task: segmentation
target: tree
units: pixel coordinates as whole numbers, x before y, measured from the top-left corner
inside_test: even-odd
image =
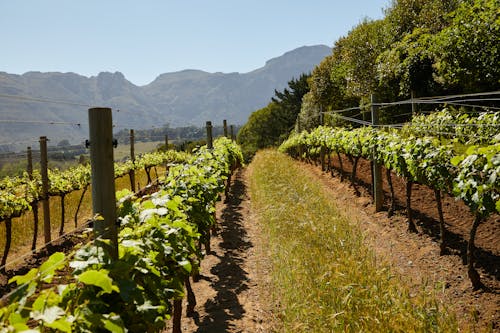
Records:
[[[433,49],[434,37],[427,29],[417,28],[410,34],[407,34],[401,41],[394,43],[392,47],[380,55],[377,60],[377,74],[379,81],[379,86],[385,90],[392,90],[395,94],[394,98],[398,95],[405,98],[410,97],[412,91],[418,96],[428,96],[437,94],[441,91],[440,86],[435,79],[436,72],[434,66],[436,55]]]
[[[425,29],[432,34],[437,33],[447,26],[450,20],[448,14],[455,10],[460,0],[393,0],[391,6],[385,11],[387,22],[390,28],[390,34],[393,42],[400,41],[407,34],[413,33],[414,29]]]
[[[313,92],[308,92],[303,98],[301,110],[297,118],[295,129],[298,132],[305,130],[309,131],[320,125],[320,115],[321,107],[316,101],[312,93]]]
[[[500,0],[475,0],[473,1],[463,1],[453,14],[451,25],[439,33],[436,37],[436,51],[439,55],[439,60],[436,64],[438,75],[438,80],[449,89],[465,92],[476,92],[496,90],[500,88],[500,35]]]
[[[347,95],[368,99],[370,95],[376,91],[378,84],[376,77],[376,60],[380,53],[389,48],[387,33],[387,26],[385,20],[365,20],[349,32],[348,36],[341,41],[340,55],[341,61],[343,64],[341,68],[345,70]]]
[[[257,150],[279,144],[280,134],[286,130],[285,125],[280,119],[279,115],[282,111],[281,107],[275,102],[271,102],[267,106],[252,113],[247,122],[239,131],[237,135],[237,141],[242,147],[243,152],[247,160],[254,155]]]
[[[282,110],[278,114],[279,120],[283,122],[283,126],[286,130],[279,134],[287,136],[293,127],[299,113],[300,113],[303,95],[304,96],[309,90],[308,78],[311,76],[307,74],[303,74],[297,79],[293,79],[288,82],[288,88],[285,88],[282,92],[275,90],[275,97],[272,97],[272,101]]]

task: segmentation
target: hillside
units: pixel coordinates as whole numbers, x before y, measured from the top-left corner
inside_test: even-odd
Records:
[[[289,80],[305,72],[309,72],[326,56],[332,51],[329,47],[322,45],[301,47],[269,60],[263,67],[247,73],[210,73],[198,70],[187,70],[159,75],[153,82],[144,86],[137,86],[127,80],[121,72],[112,73],[104,72],[92,77],[87,77],[74,73],[42,72],[29,72],[22,75],[18,75],[0,72],[0,95],[18,96],[18,98],[0,98],[0,144],[4,149],[13,146],[24,147],[28,144],[34,144],[39,136],[47,135],[54,145],[64,138],[74,142],[81,141],[88,134],[87,121],[87,109],[91,106],[108,106],[121,111],[114,114],[114,118],[116,129],[131,128],[139,129],[168,124],[173,127],[187,125],[203,125],[206,119],[218,123],[225,119],[234,124],[243,124],[251,112],[266,105],[276,89],[280,90],[284,88]],[[46,99],[71,102],[71,104],[33,102],[23,97]],[[61,122],[65,124],[53,124]]]

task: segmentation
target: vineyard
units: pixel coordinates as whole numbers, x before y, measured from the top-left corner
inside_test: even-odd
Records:
[[[235,170],[244,162],[240,147],[230,139],[223,137],[197,149],[192,154],[170,151],[148,153],[128,161],[114,164],[114,177],[128,181],[131,189],[135,184],[135,172],[142,170],[147,187],[136,193],[127,189],[117,191],[118,246],[116,259],[111,248],[112,241],[95,233],[93,237],[83,237],[79,245],[69,251],[53,253],[45,262],[9,279],[10,290],[2,299],[0,318],[3,331],[126,332],[161,332],[166,326],[176,333],[191,324],[203,310],[197,304],[210,301],[198,281],[214,270],[203,262],[226,257],[221,244],[213,241],[221,218],[234,237],[238,236],[236,213],[228,217],[216,211],[216,203],[222,199],[235,200],[229,189]],[[320,126],[311,131],[290,136],[279,149],[295,158],[319,167],[323,173],[345,181],[349,177],[351,187],[358,196],[375,193],[375,165],[381,165],[384,171],[385,208],[388,216],[398,215],[398,210],[406,210],[407,237],[422,230],[421,199],[436,207],[440,255],[456,253],[456,233],[447,230],[450,198],[461,202],[470,211],[470,221],[465,221],[466,251],[462,253],[470,282],[475,290],[492,288],[491,275],[495,280],[495,267],[488,270],[484,262],[485,248],[477,249],[475,242],[479,226],[498,223],[500,200],[498,184],[500,146],[496,126],[500,125],[500,113],[482,113],[475,115],[445,109],[427,116],[417,116],[402,128],[370,127],[347,128]],[[352,249],[352,260],[346,255],[335,256],[347,242],[358,245],[364,242],[348,238],[360,232],[344,231],[346,221],[336,216],[335,207],[319,214],[316,199],[323,196],[298,181],[299,176],[269,169],[273,164],[269,159],[287,163],[277,152],[263,154],[268,160],[262,170],[253,172],[263,179],[258,186],[262,202],[255,204],[265,206],[258,215],[267,216],[270,235],[275,233],[274,217],[285,212],[288,225],[275,234],[277,245],[265,244],[276,252],[272,260],[273,269],[284,270],[291,280],[296,273],[303,283],[310,283],[308,295],[292,296],[303,301],[282,310],[285,317],[295,309],[304,327],[316,327],[317,322],[326,327],[367,327],[381,331],[396,327],[455,330],[457,324],[452,314],[446,314],[446,306],[438,305],[434,313],[434,300],[401,294],[399,287],[390,283],[389,271],[371,262],[371,255],[365,256],[367,249]],[[3,255],[4,270],[9,252],[12,221],[32,213],[36,231],[38,202],[44,199],[43,174],[30,170],[21,176],[2,179],[2,220],[5,224],[6,239]],[[80,165],[64,171],[48,170],[48,195],[61,201],[60,235],[65,234],[65,197],[78,193],[74,224],[86,226],[88,222],[78,222],[80,206],[91,185],[91,166]],[[271,174],[276,173],[283,188],[278,191],[279,198],[266,198]],[[329,297],[314,289],[318,281],[328,277],[327,288],[331,283],[339,289]],[[360,295],[353,304],[345,303],[357,284],[366,285],[368,298]],[[317,307],[329,320],[311,317],[305,309]],[[293,283],[285,280],[272,287],[293,293]],[[245,276],[240,274],[237,282],[233,277],[234,290],[245,290]],[[484,281],[477,269],[480,263],[481,273],[486,269],[489,278]],[[419,196],[418,213],[412,206],[414,196]],[[342,277],[351,270],[368,274]],[[340,271],[338,280],[324,271]],[[351,314],[331,317],[328,313],[334,311]],[[270,207],[287,198],[291,201],[282,206]],[[309,261],[315,262],[318,272],[311,271]],[[370,313],[372,306],[384,310],[378,313]],[[336,250],[319,254],[325,246]],[[96,215],[90,222],[97,223],[103,218]],[[406,316],[415,316],[415,321],[407,323]],[[303,233],[305,243],[296,245]],[[297,181],[297,189],[287,189]],[[35,233],[32,248],[37,248]],[[329,206],[326,196],[321,202]],[[353,263],[359,264],[361,268],[352,268]],[[182,316],[184,300],[186,317]],[[160,165],[165,172],[157,173]],[[317,255],[304,253],[308,249]],[[285,322],[275,325],[295,325]],[[337,184],[333,191],[343,188]]]
[[[354,129],[319,127],[309,133],[303,132],[290,138],[280,146],[280,150],[298,158],[304,158],[311,161],[320,160],[323,168],[329,171],[333,158],[337,158],[339,164],[342,169],[341,154],[347,156],[352,162],[351,181],[355,180],[358,161],[362,158],[385,167],[387,180],[391,197],[388,211],[389,215],[393,214],[395,203],[391,175],[391,171],[406,180],[406,205],[408,228],[410,232],[417,232],[412,215],[411,203],[412,185],[417,184],[425,185],[434,191],[436,206],[440,216],[441,254],[446,253],[445,222],[443,218],[441,197],[444,192],[462,200],[468,206],[474,217],[470,229],[467,250],[467,272],[474,288],[479,289],[484,287],[474,266],[475,238],[478,227],[492,215],[500,213],[500,189],[498,180],[500,173],[500,147],[497,129],[500,121],[500,113],[484,113],[476,117],[444,110],[428,116],[415,117],[412,123],[400,129],[375,129],[371,127],[363,127]],[[429,128],[434,133],[439,132],[439,136],[427,136]]]
[[[189,277],[197,275],[199,264],[209,247],[210,231],[214,226],[214,204],[224,191],[234,169],[242,160],[241,153],[232,141],[222,138],[215,141],[213,149],[201,148],[192,156],[170,152],[145,155],[134,167],[128,163],[115,166],[115,175],[123,175],[135,167],[151,168],[155,165],[171,163],[167,175],[159,177],[158,191],[138,199],[129,190],[119,191],[118,212],[120,224],[119,241],[119,260],[114,261],[99,243],[107,240],[96,239],[69,254],[55,253],[41,267],[31,269],[27,274],[14,277],[10,280],[18,286],[8,296],[8,303],[0,312],[4,331],[19,331],[36,328],[40,330],[49,329],[68,332],[76,330],[93,332],[103,330],[115,332],[136,331],[158,331],[164,327],[164,321],[174,314],[180,316],[178,305],[187,290],[190,301],[194,300],[190,290]],[[80,167],[67,173],[51,173],[54,196],[88,185],[88,168]],[[6,220],[27,209],[38,193],[34,189],[26,199],[4,214]],[[18,188],[22,184],[23,190],[34,184],[26,179],[16,179]],[[190,303],[190,312],[195,304]]]
[[[33,237],[31,248],[35,251],[38,231],[38,204],[44,197],[42,178],[39,170],[25,172],[21,177],[6,177],[0,180],[0,221],[5,221],[6,241],[1,264],[2,270],[5,274],[5,266],[10,248],[10,242],[12,235],[12,219],[32,211],[34,216]],[[90,184],[91,174],[90,165],[80,165],[63,171],[56,169],[48,169],[48,183],[47,196],[60,198],[61,213],[59,235],[64,235],[64,223],[67,219],[65,209],[65,197],[70,193],[81,190],[81,194],[76,208],[74,224],[76,228],[78,221],[78,214],[84,197]],[[115,163],[115,178],[120,178],[127,175],[131,175],[132,171],[139,170],[145,170],[148,180],[151,184],[151,170],[155,166],[184,162],[188,156],[184,153],[169,151],[165,153],[148,153],[144,154],[134,162],[130,160],[126,162]]]

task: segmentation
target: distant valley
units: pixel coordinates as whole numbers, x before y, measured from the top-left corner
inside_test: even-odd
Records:
[[[198,70],[187,70],[159,75],[153,82],[144,86],[137,86],[128,81],[121,72],[103,72],[89,78],[75,73],[42,72],[29,72],[22,75],[18,75],[0,72],[0,150],[15,147],[33,145],[39,136],[47,136],[53,144],[66,139],[73,143],[80,141],[88,135],[87,110],[89,106],[104,106],[113,108],[114,125],[117,131],[126,128],[143,129],[168,125],[172,127],[192,125],[203,126],[208,119],[217,124],[226,118],[230,124],[243,124],[252,112],[268,104],[276,89],[282,90],[292,78],[297,78],[300,74],[309,72],[326,56],[332,51],[329,47],[322,45],[300,47],[266,62],[265,66],[247,73],[210,73]],[[45,100],[37,102],[32,98]]]

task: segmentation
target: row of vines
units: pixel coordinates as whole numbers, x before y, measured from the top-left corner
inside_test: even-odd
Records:
[[[353,129],[324,127],[320,126],[309,133],[303,132],[292,136],[280,146],[280,150],[296,157],[313,159],[336,154],[342,164],[340,154],[344,154],[353,160],[352,180],[354,180],[358,159],[364,158],[384,166],[388,170],[386,174],[391,195],[390,215],[394,209],[394,194],[391,178],[391,170],[406,180],[408,225],[409,231],[416,231],[411,212],[411,194],[412,184],[417,183],[425,185],[434,190],[440,220],[441,238],[441,252],[445,247],[445,226],[442,215],[441,193],[448,193],[464,201],[475,217],[471,224],[470,235],[467,248],[468,274],[474,288],[478,289],[484,287],[474,266],[474,240],[478,226],[490,216],[500,212],[500,146],[497,129],[500,124],[500,113],[486,113],[475,116],[444,110],[429,116],[416,116],[413,122],[402,129],[379,128],[365,127]]]
[[[193,310],[195,300],[190,288],[189,277],[197,275],[204,253],[201,244],[205,244],[206,252],[211,230],[215,224],[215,203],[227,187],[232,173],[242,161],[242,155],[238,146],[228,139],[220,138],[215,140],[213,149],[202,147],[190,156],[184,156],[184,163],[171,165],[167,174],[159,179],[160,184],[157,192],[138,198],[128,190],[118,191],[119,241],[119,258],[115,261],[99,243],[106,240],[96,239],[70,254],[56,253],[38,268],[31,269],[26,275],[13,277],[9,282],[17,284],[17,288],[4,299],[4,305],[0,310],[0,331],[5,332],[25,331],[36,332],[56,330],[66,332],[158,332],[164,328],[166,319],[174,315],[174,330],[180,330],[181,299],[188,294],[188,312]]]
[[[30,173],[24,172],[22,176],[12,177],[7,177],[0,179],[0,222],[5,222],[6,238],[5,246],[0,264],[0,272],[5,272],[5,266],[10,249],[12,229],[12,219],[20,216],[29,211],[33,211],[34,225],[31,249],[35,251],[38,234],[38,202],[44,200],[42,178],[40,171],[36,170]],[[74,191],[82,190],[79,203],[76,209],[74,220],[75,227],[77,227],[78,215],[80,208],[91,181],[91,170],[90,165],[79,165],[66,170],[48,169],[48,197],[59,197],[61,201],[61,223],[59,227],[59,235],[64,235],[64,225],[66,220],[65,199],[68,194]],[[182,152],[169,151],[148,153],[133,161],[119,162],[115,163],[115,178],[120,178],[136,170],[144,169],[148,177],[148,181],[151,182],[151,169],[156,166],[174,163],[184,162],[188,155]]]

